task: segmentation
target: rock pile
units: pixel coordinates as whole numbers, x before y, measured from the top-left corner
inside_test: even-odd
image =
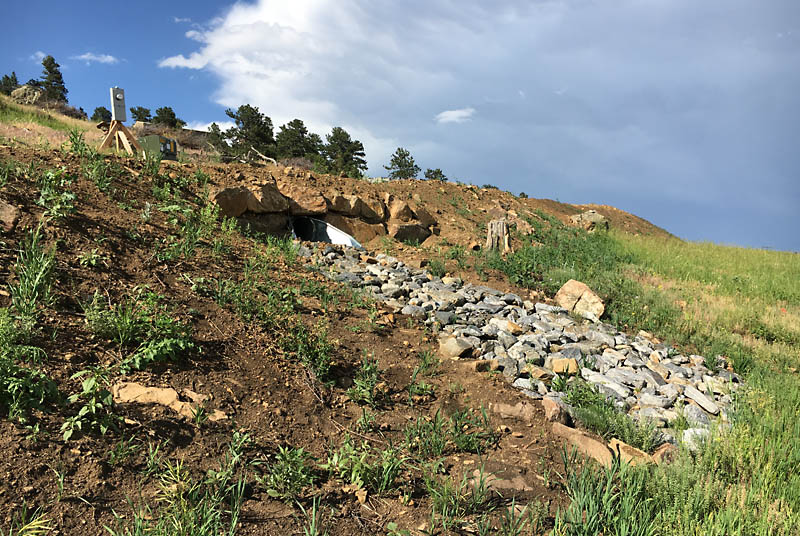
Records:
[[[300,186],[297,180],[314,181],[310,172],[287,167],[275,178],[249,179],[241,175],[236,178],[236,185],[225,187],[215,193],[214,198],[224,216],[236,218],[250,224],[257,230],[270,233],[278,233],[289,228],[290,217],[307,216],[321,219],[348,233],[363,243],[379,236],[388,235],[400,241],[422,241],[439,232],[437,220],[418,203],[401,199],[387,193],[380,197],[352,195],[338,191],[320,191],[306,185]]]
[[[412,268],[392,257],[381,254],[371,257],[351,249],[329,246],[315,250],[301,246],[301,254],[314,260],[329,278],[365,289],[376,299],[397,311],[438,329],[441,355],[453,359],[473,358],[492,362],[475,370],[499,370],[512,385],[533,399],[547,399],[556,416],[560,408],[569,413],[573,410],[562,401],[564,394],[554,389],[553,378],[557,375],[579,375],[635,419],[647,419],[662,428],[682,415],[692,427],[684,432],[684,439],[691,440],[706,435],[712,421],[718,418],[727,423],[731,396],[741,379],[727,370],[721,358],[712,362],[699,355],[684,355],[644,332],[631,337],[602,322],[577,321],[562,307],[523,300],[520,296],[477,285],[465,284],[458,278],[433,276],[425,270]],[[673,439],[667,430],[664,438]]]

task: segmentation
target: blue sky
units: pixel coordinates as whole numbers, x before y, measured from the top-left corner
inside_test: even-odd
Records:
[[[795,0],[624,0],[609,2],[585,0],[426,1],[346,0],[251,1],[247,2],[15,2],[3,9],[7,20],[0,49],[0,74],[15,71],[22,81],[41,75],[40,53],[52,54],[61,65],[71,103],[88,111],[107,103],[110,85],[124,87],[129,106],[170,106],[194,127],[227,120],[224,109],[246,103],[257,105],[278,126],[298,116],[320,135],[339,125],[364,142],[372,175],[380,175],[395,147],[408,147],[421,167],[440,167],[451,178],[568,202],[608,204],[635,213],[686,239],[800,251],[800,3]]]

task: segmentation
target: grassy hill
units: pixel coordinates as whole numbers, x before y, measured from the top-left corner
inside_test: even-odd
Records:
[[[15,228],[0,234],[0,492],[0,531],[18,534],[87,533],[138,534],[325,534],[705,534],[798,534],[800,515],[800,255],[685,242],[639,218],[610,207],[592,206],[610,218],[611,232],[587,233],[564,223],[586,207],[519,197],[493,188],[415,181],[376,184],[336,177],[295,178],[299,185],[418,198],[440,222],[441,233],[420,244],[377,238],[368,246],[406,260],[426,260],[431,269],[543,301],[571,277],[586,282],[605,299],[607,320],[634,334],[641,328],[687,352],[726,356],[747,383],[737,394],[731,427],[720,426],[696,452],[682,447],[673,464],[600,469],[563,451],[537,406],[528,422],[482,411],[499,402],[514,404],[526,399],[495,374],[477,374],[462,363],[438,360],[433,335],[415,322],[389,313],[359,291],[332,283],[302,261],[290,240],[252,233],[219,216],[209,194],[241,175],[282,174],[281,167],[215,163],[185,158],[173,165],[94,153],[82,134],[90,125],[16,106],[0,100],[0,199],[20,211]],[[470,249],[498,208],[520,219],[513,232],[514,252],[504,257]],[[113,402],[131,388],[137,396],[159,397],[155,404]],[[488,483],[494,477],[510,482],[519,476],[526,485],[492,491]]]

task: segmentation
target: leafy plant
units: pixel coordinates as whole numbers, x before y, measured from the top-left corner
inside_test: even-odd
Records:
[[[259,480],[266,489],[268,494],[272,497],[284,499],[293,499],[306,488],[314,484],[313,469],[306,464],[311,457],[303,448],[293,448],[280,446],[275,461],[268,466],[267,473]]]
[[[73,375],[71,379],[83,378],[81,385],[81,391],[69,396],[68,400],[70,404],[83,403],[76,415],[67,418],[62,425],[61,430],[65,441],[70,439],[76,431],[90,430],[100,432],[102,436],[111,429],[115,429],[119,417],[113,413],[113,402],[112,395],[108,388],[110,381],[110,371],[103,367],[94,367],[82,370]]]
[[[380,376],[377,359],[369,357],[366,351],[363,352],[361,364],[353,379],[353,386],[347,392],[348,397],[353,401],[360,404],[367,404],[373,407],[377,405],[378,399],[376,389]]]
[[[401,456],[399,450],[391,446],[383,450],[373,449],[366,441],[357,447],[350,437],[346,436],[338,449],[331,452],[321,468],[328,471],[331,475],[341,479],[350,484],[379,494],[384,493],[396,487],[396,481],[406,461],[405,457]]]
[[[40,196],[36,203],[44,208],[44,218],[57,221],[62,219],[75,211],[74,202],[76,198],[74,193],[66,189],[72,182],[72,177],[66,174],[66,170],[63,168],[56,170],[47,170],[40,177],[38,181],[40,189]]]
[[[28,233],[22,242],[15,267],[17,282],[9,285],[13,307],[28,330],[32,328],[36,321],[39,306],[47,307],[53,303],[52,285],[55,262],[55,247],[44,248],[41,226]]]

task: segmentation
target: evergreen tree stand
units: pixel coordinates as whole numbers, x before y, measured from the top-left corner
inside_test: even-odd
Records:
[[[114,142],[118,152],[120,149],[121,144],[129,155],[134,155],[136,151],[143,155],[143,149],[134,136],[121,121],[116,120],[112,120],[109,126],[108,132],[97,150],[101,151],[109,147]]]

